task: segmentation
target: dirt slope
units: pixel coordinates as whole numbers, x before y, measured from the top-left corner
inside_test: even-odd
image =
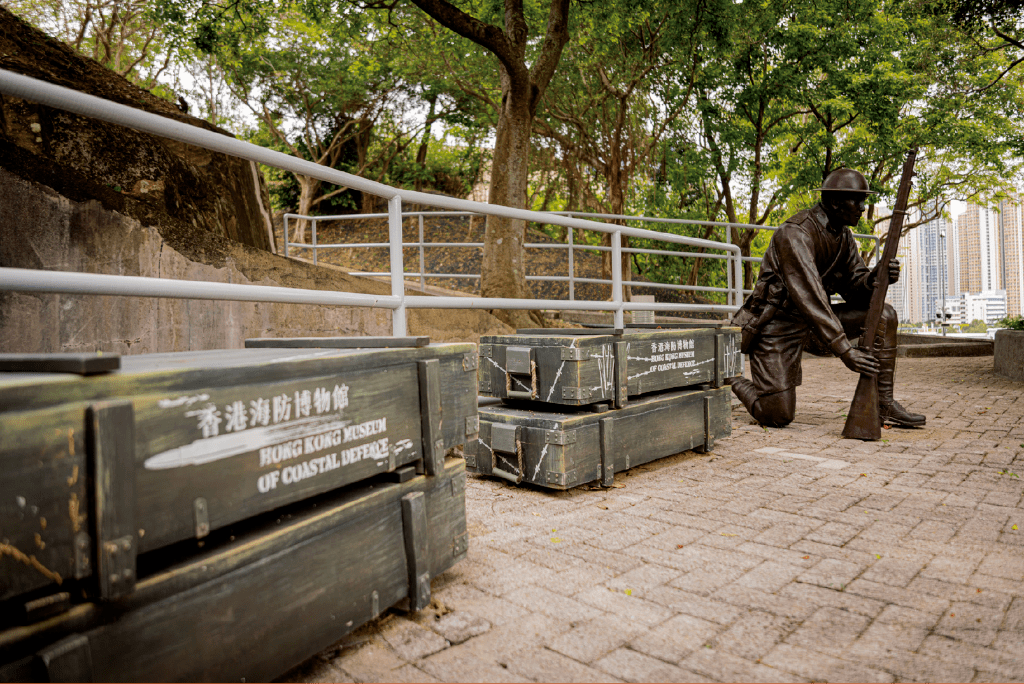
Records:
[[[318,245],[388,242],[387,221],[374,219],[318,221],[317,238]],[[424,250],[425,272],[452,274],[479,274],[481,265],[481,248],[449,247],[429,247]],[[484,230],[483,218],[454,217],[425,217],[424,222],[424,242],[482,242]],[[366,248],[362,249],[323,249],[318,251],[318,260],[356,271],[387,272],[389,268],[388,248]],[[527,275],[568,276],[567,250],[563,249],[528,249]],[[576,249],[574,253],[574,271],[577,278],[601,278],[601,255]],[[688,293],[634,285],[632,294],[655,295],[655,302],[691,303],[708,301]],[[529,286],[538,299],[568,299],[568,282],[530,281]],[[606,301],[610,296],[610,285],[575,283],[575,299]],[[479,280],[447,278],[427,278],[427,284],[479,294]],[[406,272],[419,272],[419,249],[405,247],[404,257]],[[418,242],[418,219],[409,217],[405,222],[403,242]],[[533,243],[555,244],[555,240],[536,230],[530,230],[527,241]],[[276,240],[283,252],[283,223],[279,218],[275,223]],[[312,259],[311,250],[291,245],[291,254]],[[293,220],[290,224],[290,235],[294,233],[295,225]],[[310,242],[310,230],[306,231],[306,243]],[[687,313],[691,318],[700,314]]]

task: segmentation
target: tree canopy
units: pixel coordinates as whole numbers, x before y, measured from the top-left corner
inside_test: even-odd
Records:
[[[747,256],[764,250],[768,235],[756,227],[776,223],[817,200],[815,190],[830,171],[843,165],[861,170],[879,195],[857,230],[869,232],[886,217],[907,148],[920,147],[913,203],[920,215],[905,230],[931,219],[951,199],[985,202],[1010,195],[1020,183],[1024,145],[1024,0],[609,0],[599,3],[561,0],[158,0],[147,8],[114,0],[6,0],[5,5],[136,81],[168,96],[201,103],[200,113],[255,141],[316,162],[398,185],[465,195],[481,177],[489,178],[490,201],[511,206],[734,222],[749,227],[675,226],[668,231],[736,242]],[[522,221],[491,220],[486,231],[483,292],[490,296],[526,297]],[[361,208],[346,189],[268,171],[280,207],[312,214]],[[697,257],[686,260],[634,255],[623,265],[651,279],[715,285],[725,279],[720,263]],[[125,5],[133,13],[113,16],[111,8]],[[161,73],[178,77],[158,83]],[[748,263],[747,284],[756,275]]]

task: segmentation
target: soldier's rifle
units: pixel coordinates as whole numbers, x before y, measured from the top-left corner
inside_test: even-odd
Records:
[[[908,206],[917,148],[913,148],[908,154],[904,164],[883,253],[876,267],[877,277],[860,342],[861,350],[875,357],[875,341],[889,283],[888,264],[895,258]],[[861,374],[843,431],[843,437],[866,440],[878,440],[881,436],[881,426],[879,414],[877,376]]]

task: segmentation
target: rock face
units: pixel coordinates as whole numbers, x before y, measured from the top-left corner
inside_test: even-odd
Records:
[[[94,201],[76,202],[43,185],[26,180],[0,169],[0,265],[7,267],[276,286],[389,295],[389,283],[351,276],[336,267],[319,266],[278,256],[211,235],[205,248],[218,254],[215,264],[191,259],[170,245],[157,230]],[[80,352],[98,350],[122,354],[240,348],[249,337],[387,336],[392,333],[390,310],[351,307],[31,293],[0,291],[0,351],[23,353]],[[408,328],[411,335],[427,335],[434,341],[477,341],[481,335],[512,332],[484,310],[408,310]]]
[[[98,200],[103,206],[153,226],[173,248],[193,258],[218,258],[205,235],[224,238],[265,251],[274,251],[270,205],[266,187],[256,164],[10,97],[1,97],[0,102],[0,166],[23,177],[39,180],[71,199],[78,201]],[[34,28],[0,6],[0,68],[13,71],[227,135],[225,131],[179,111],[176,106],[149,93]]]

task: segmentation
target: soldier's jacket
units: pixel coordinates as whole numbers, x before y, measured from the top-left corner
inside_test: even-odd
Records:
[[[774,234],[762,262],[760,274],[753,290],[733,319],[733,325],[759,328],[753,332],[767,335],[783,333],[782,328],[792,327],[794,319],[805,321],[820,340],[837,356],[841,356],[851,345],[829,303],[829,294],[840,294],[847,302],[868,304],[874,285],[874,272],[868,269],[860,255],[852,232],[844,226],[831,226],[822,207],[818,204],[791,217]],[[760,320],[769,302],[778,308],[781,315],[770,316],[771,320]]]

